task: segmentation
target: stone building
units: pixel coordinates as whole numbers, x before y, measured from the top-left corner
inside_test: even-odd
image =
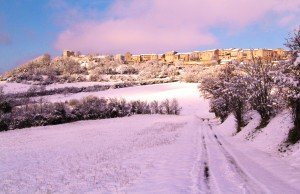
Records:
[[[204,61],[205,62],[215,60],[217,60],[215,61],[219,60],[219,50],[217,49],[212,49],[214,50],[209,50],[201,52],[201,56],[200,61]]]
[[[252,60],[254,56],[253,55],[253,50],[249,49],[244,49],[243,52],[243,58],[241,59],[246,60]]]
[[[160,57],[156,54],[151,54],[151,58],[150,56],[151,60],[158,60],[159,58]]]
[[[123,63],[124,61],[124,56],[121,54],[116,54],[114,57],[114,59],[116,62]]]
[[[160,61],[164,61],[165,57],[165,55],[163,54],[158,54],[158,60]]]
[[[135,63],[140,63],[142,61],[141,56],[142,55],[132,55],[132,61]]]
[[[177,54],[177,52],[175,51],[170,51],[165,53],[165,58],[164,58],[166,62],[171,63],[175,61],[175,54]]]
[[[241,51],[243,50],[241,49],[232,49],[231,51],[231,55],[230,59],[233,60],[241,60],[241,59],[243,56]]]
[[[231,54],[233,49],[220,49],[219,52],[219,59],[222,60],[230,60],[231,58]]]
[[[176,53],[174,57],[174,60],[177,61],[181,61],[186,62],[190,60],[190,54],[192,53]]]
[[[144,61],[154,60],[158,60],[158,55],[156,54],[141,54],[141,60]]]
[[[218,49],[202,51],[196,51],[185,53],[179,53],[175,51],[170,51],[163,54],[147,54],[133,55],[128,51],[124,56],[120,54],[111,57],[105,56],[105,60],[114,60],[123,63],[123,62],[132,63],[138,63],[147,61],[154,60],[162,61],[167,63],[171,63],[179,61],[183,62],[183,64],[212,64],[217,62],[221,64],[231,63],[233,60],[242,61],[248,61],[259,58],[270,61],[284,60],[289,58],[291,56],[291,52],[285,50],[280,48],[272,50],[273,49],[232,49]],[[73,57],[74,59],[85,58],[87,57],[83,55],[77,54],[73,51],[67,50],[63,50],[63,57]],[[97,57],[93,56],[95,58],[95,62],[99,62],[99,61],[104,59],[104,56],[97,55]]]
[[[247,54],[246,53],[243,49],[239,49],[239,51],[237,53],[237,59],[238,61],[242,61],[247,58]]]
[[[125,53],[125,56],[124,57],[126,62],[132,62],[133,61],[132,56],[133,55],[129,52]]]
[[[75,52],[73,51],[68,50],[64,50],[63,53],[63,57],[68,57],[75,56]]]
[[[253,53],[254,58],[259,59],[257,58],[263,59],[270,60],[272,59],[274,55],[272,54],[274,53],[273,50],[269,49],[255,49],[254,48]]]
[[[160,58],[158,54],[147,54],[133,55],[129,52],[127,52],[124,56],[125,63],[126,62],[136,62],[134,63],[147,61],[154,60],[159,60],[159,58]]]
[[[194,52],[190,53],[189,58],[190,61],[200,61],[202,55],[202,51],[192,51]]]
[[[278,48],[274,50],[274,55],[276,56],[277,60],[282,60],[286,59],[290,57],[292,53],[289,51],[285,50],[281,48]]]

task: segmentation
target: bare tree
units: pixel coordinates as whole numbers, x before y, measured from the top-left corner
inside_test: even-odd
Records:
[[[275,82],[273,77],[272,72],[276,71],[277,66],[271,63],[265,62],[260,59],[253,59],[253,61],[249,63],[242,63],[239,68],[243,72],[245,83],[246,81],[247,92],[249,96],[248,101],[250,104],[252,109],[258,111],[261,117],[261,123],[259,127],[260,129],[267,125],[272,115],[274,115],[274,108],[273,104],[275,99],[272,96],[272,89],[274,88]]]
[[[231,113],[233,113],[236,119],[237,123],[237,132],[239,132],[244,125],[243,115],[245,111],[247,102],[246,83],[243,76],[234,66],[229,64],[220,69],[216,72],[214,76],[206,77],[202,80],[200,87],[205,96],[211,99],[210,103],[211,111],[215,113],[216,116],[220,118],[223,123],[224,119]]]
[[[288,141],[292,143],[297,143],[300,139],[300,25],[288,39],[287,37],[287,41],[285,44],[290,50],[294,54],[291,60],[282,64],[281,69],[277,76],[279,82],[278,84],[282,91],[283,98],[286,99],[288,106],[292,109],[294,124],[294,128],[292,128],[290,132]]]
[[[285,46],[289,48],[293,53],[293,61],[291,62],[294,62],[298,56],[298,52],[300,51],[300,25],[297,30],[296,28],[291,34],[290,34],[288,38],[286,38],[286,41]]]

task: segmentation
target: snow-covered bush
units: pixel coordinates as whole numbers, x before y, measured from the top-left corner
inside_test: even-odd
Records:
[[[174,98],[171,102],[170,109],[170,114],[179,115],[180,114],[181,108],[179,105],[178,101],[175,99]]]
[[[139,72],[138,77],[138,81],[142,81],[152,79],[157,79],[168,78],[175,79],[179,74],[179,72],[176,66],[174,65],[168,65],[162,62],[157,61],[155,60],[151,60],[153,61],[149,61],[135,65],[135,67],[138,71]]]
[[[269,61],[263,61],[262,59],[253,57],[252,61],[245,62],[238,64],[231,64],[219,66],[211,73],[208,72],[201,77],[201,82],[200,89],[204,96],[211,99],[210,104],[211,110],[223,121],[230,113],[234,113],[237,121],[237,130],[239,131],[244,124],[243,115],[247,110],[255,110],[261,115],[261,124],[256,128],[263,128],[276,113],[284,108],[288,107],[292,110],[294,118],[294,127],[291,131],[289,137],[289,142],[294,143],[300,140],[300,27],[293,37],[289,38],[286,46],[289,47],[293,54],[293,56],[290,60],[273,63]]]
[[[90,74],[93,75],[114,75],[119,73],[117,72],[115,67],[114,66],[110,66],[107,64],[102,64],[102,65],[97,67],[90,71]]]
[[[258,111],[261,117],[261,123],[259,127],[263,127],[267,125],[271,117],[275,115],[277,107],[278,102],[276,102],[277,98],[276,97],[278,93],[274,92],[274,90],[276,87],[274,76],[274,72],[278,71],[278,66],[275,64],[269,62],[265,62],[260,59],[254,59],[249,63],[242,63],[239,65],[239,69],[242,73],[242,77],[244,81],[246,89],[247,98],[247,102],[248,102],[252,109]]]
[[[0,110],[0,131],[37,126],[53,125],[77,121],[80,120],[101,119],[108,118],[123,117],[138,114],[174,114],[176,115],[180,113],[180,108],[177,101],[173,100],[171,103],[167,100],[161,103],[155,102],[148,103],[143,101],[134,101],[128,102],[123,99],[120,100],[115,98],[111,99],[100,98],[93,96],[89,96],[79,100],[73,100],[63,103],[54,103],[46,102],[41,98],[38,102],[22,101],[18,102],[13,100],[9,102],[10,109],[5,108]],[[0,96],[0,99],[6,99]]]
[[[189,66],[185,67],[183,72],[182,73],[183,75],[181,76],[181,80],[189,83],[198,83],[200,82],[202,77],[202,73],[204,70],[204,68],[199,65],[198,66],[194,66],[190,67]]]
[[[11,118],[10,114],[4,114],[0,113],[0,133],[1,131],[5,131],[9,130],[10,122],[11,122]]]
[[[5,95],[3,91],[3,87],[0,87],[0,114],[10,113],[12,110],[12,105],[13,107],[11,100]]]
[[[158,113],[163,114],[170,114],[179,115],[181,108],[180,108],[177,100],[175,99],[174,99],[171,101],[167,99],[163,101],[162,101],[160,105],[158,107]],[[155,105],[153,108],[155,108],[153,111],[155,111],[156,108]]]
[[[150,114],[151,112],[149,104],[146,102],[142,102],[144,101],[136,100],[138,101],[134,101],[130,102],[130,108],[131,106],[130,110],[132,114]]]
[[[159,114],[160,110],[159,112],[160,109],[158,101],[154,101],[150,103],[150,106],[151,114]]]
[[[211,98],[210,105],[210,111],[214,113],[216,117],[220,118],[221,122],[224,122],[227,117],[230,113],[229,105],[229,101],[228,103],[225,98],[219,97],[220,98],[212,99]]]
[[[212,75],[203,78],[200,87],[205,96],[211,99],[210,106],[213,113],[223,121],[231,112],[234,113],[235,117],[237,121],[237,131],[240,131],[244,125],[243,116],[244,111],[245,113],[247,96],[246,91],[246,85],[240,71],[233,65],[229,64],[224,66]]]
[[[74,101],[72,102],[71,103],[71,104],[73,108],[71,112],[80,120],[94,119],[99,118],[108,118],[106,117],[107,109],[107,100],[98,98],[93,96],[89,96],[78,102],[75,105]]]
[[[4,94],[3,89],[3,87],[0,87],[0,131],[3,131],[8,130],[9,127],[10,113],[12,109],[12,106],[10,102]]]
[[[132,66],[133,65],[127,65],[123,64],[121,65],[116,68],[116,72],[120,74],[137,74],[138,72],[139,71]]]
[[[17,68],[11,71],[4,74],[3,79],[12,82],[24,83],[31,82],[42,84],[46,84],[45,85],[57,82],[76,81],[76,78],[83,77],[88,74],[87,68],[81,67],[79,62],[72,58],[67,58],[61,57],[51,60],[50,54],[45,54],[29,62],[24,64]],[[85,81],[85,79],[80,79],[79,81]]]
[[[286,45],[291,51],[293,56],[292,56],[291,60],[287,61],[281,63],[280,67],[281,67],[280,71],[277,74],[277,78],[278,82],[277,84],[281,91],[281,95],[285,100],[288,107],[291,108],[293,114],[294,126],[291,130],[289,134],[288,142],[293,143],[297,143],[300,139],[300,25],[294,32],[287,40]]]

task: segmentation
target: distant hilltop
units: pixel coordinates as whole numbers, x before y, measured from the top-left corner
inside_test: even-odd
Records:
[[[292,52],[280,48],[276,49],[265,49],[261,48],[255,49],[245,49],[232,48],[228,49],[217,49],[201,51],[197,51],[182,53],[174,51],[170,51],[163,54],[141,54],[133,55],[132,53],[128,52],[124,54],[118,54],[114,56],[104,55],[99,55],[95,57],[106,59],[113,57],[117,61],[124,63],[136,63],[145,62],[153,60],[162,61],[168,63],[182,62],[184,64],[206,64],[218,62],[220,64],[229,63],[233,61],[244,61],[256,59],[261,59],[270,61],[274,61],[285,60],[289,58]],[[63,57],[69,57],[84,58],[87,56],[82,55],[78,52],[67,50],[63,50]]]

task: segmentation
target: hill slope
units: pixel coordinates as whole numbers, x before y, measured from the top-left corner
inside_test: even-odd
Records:
[[[300,193],[300,167],[294,164],[300,157],[296,145],[292,154],[281,158],[279,153],[274,149],[264,149],[264,145],[275,147],[283,141],[285,137],[273,138],[277,133],[269,133],[271,127],[290,115],[284,114],[277,117],[265,132],[256,135],[252,143],[245,139],[243,135],[232,136],[234,125],[234,119],[230,116],[221,126],[209,111],[208,101],[199,96],[197,84],[175,83],[145,86],[98,92],[93,95],[123,97],[127,99],[158,100],[172,97],[177,98],[183,109],[182,116],[149,115],[112,119],[79,122],[61,125],[17,130],[0,133],[0,181],[0,191],[11,193],[68,193],[72,192],[81,193],[195,193]],[[69,97],[55,96],[49,96],[50,101],[62,101]],[[250,131],[255,128],[255,117],[250,124],[246,130]],[[83,93],[78,96],[68,96],[72,98],[79,98],[90,93]],[[283,125],[281,130],[288,130],[288,125]],[[259,140],[267,135],[266,142]]]

